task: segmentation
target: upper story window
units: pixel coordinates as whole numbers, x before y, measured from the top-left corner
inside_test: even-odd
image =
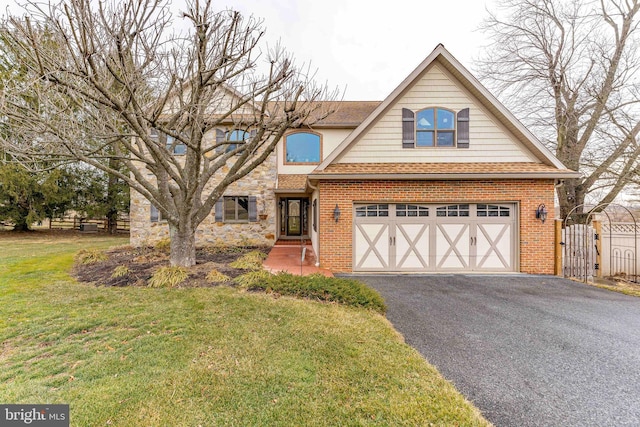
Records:
[[[469,148],[469,109],[464,109],[456,113],[454,111],[441,107],[430,107],[415,112],[406,108],[402,108],[402,148],[428,147],[463,148]]]
[[[453,147],[455,144],[455,129],[454,112],[440,108],[429,108],[417,112],[416,117],[416,147]]]
[[[186,154],[186,145],[180,142],[175,140],[175,138],[167,134],[166,139],[166,144],[167,150],[168,150],[172,153],[178,155],[182,155]]]
[[[167,150],[173,154],[180,155],[186,154],[186,145],[177,140],[172,136],[160,132],[156,129],[152,128],[150,132],[150,137],[156,142],[164,141]]]
[[[321,161],[321,150],[322,146],[321,142],[321,138],[319,134],[308,132],[297,132],[286,135],[284,143],[285,157],[285,163],[294,164],[319,164]]]
[[[246,141],[251,137],[250,132],[238,129],[234,129],[226,131],[217,128],[216,133],[216,144],[222,144],[226,143],[226,145],[218,147],[217,151],[222,152],[220,151],[229,152],[235,150],[238,146]]]

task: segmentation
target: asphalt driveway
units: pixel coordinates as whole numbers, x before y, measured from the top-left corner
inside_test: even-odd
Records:
[[[497,426],[640,426],[640,299],[553,277],[520,275],[482,276],[465,275],[403,276],[363,276],[354,276],[380,291],[388,306],[387,317],[404,336],[407,342],[420,352]]]

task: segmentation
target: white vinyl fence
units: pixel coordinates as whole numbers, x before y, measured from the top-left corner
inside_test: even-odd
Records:
[[[635,281],[636,277],[640,271],[639,260],[637,256],[638,247],[640,247],[640,243],[638,240],[640,237],[638,226],[632,223],[612,223],[614,224],[603,223],[601,227],[601,262],[602,276],[606,277],[611,276],[625,276],[630,279]]]

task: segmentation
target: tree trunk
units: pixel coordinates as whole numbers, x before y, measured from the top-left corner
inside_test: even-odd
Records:
[[[13,231],[18,231],[22,232],[27,231],[31,231],[29,225],[26,220],[26,216],[25,218],[21,218],[18,222],[16,222],[14,226]]]
[[[569,214],[574,221],[578,221],[584,215],[585,209],[584,205],[586,193],[579,179],[566,179],[563,185],[557,188],[557,194],[560,207],[560,219],[565,220]]]
[[[113,210],[111,210],[106,214],[107,220],[107,227],[108,233],[113,234],[117,234],[117,224],[118,212]]]
[[[108,172],[107,191],[107,202],[108,210],[106,215],[107,219],[107,229],[110,234],[117,234],[117,218],[119,213],[117,209],[118,189],[117,187],[118,179],[116,175]],[[119,170],[121,167],[119,161],[113,158],[109,158],[109,167],[115,170]]]
[[[195,230],[189,230],[190,227],[177,227],[174,225],[170,224],[170,266],[190,267],[196,264],[195,237]]]

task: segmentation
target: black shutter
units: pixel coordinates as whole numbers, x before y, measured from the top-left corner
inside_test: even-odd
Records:
[[[226,137],[226,132],[220,129],[216,129],[216,144],[220,144],[225,142]],[[216,152],[223,152],[225,151],[224,146],[220,146],[216,148]]]
[[[257,220],[257,203],[256,196],[249,196],[248,199],[248,209],[249,221],[252,222],[256,222]]]
[[[469,108],[467,108],[462,110],[457,113],[457,148],[469,148],[470,139],[469,132]]]
[[[317,203],[317,199],[314,199],[313,201],[312,224],[314,232],[317,232],[317,218],[318,214]]]
[[[415,125],[414,112],[408,109],[404,108],[402,110],[402,148],[415,148]]]
[[[215,221],[218,222],[223,222],[224,199],[222,197],[216,201],[215,206]]]

